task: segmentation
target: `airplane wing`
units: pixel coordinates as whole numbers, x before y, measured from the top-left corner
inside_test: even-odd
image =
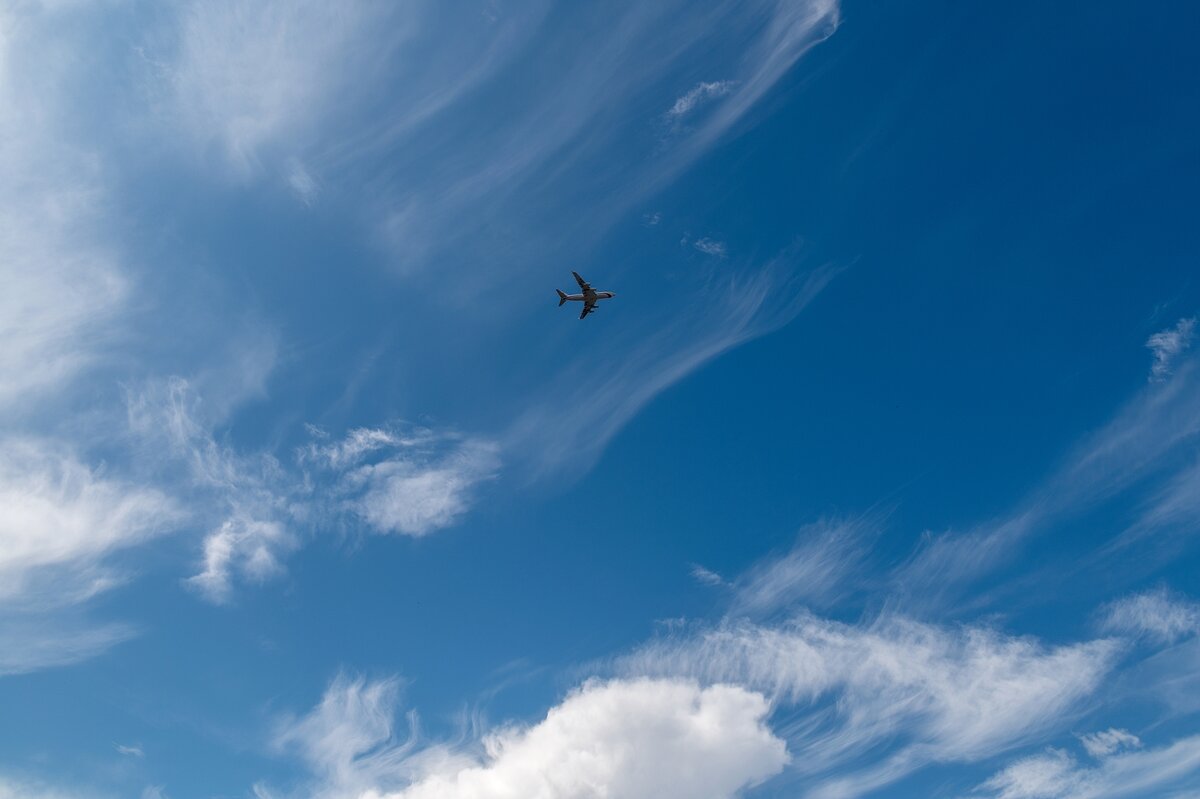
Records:
[[[589,313],[594,312],[595,308],[595,301],[585,301],[584,306],[579,318],[584,319]]]
[[[587,293],[591,291],[592,289],[589,283],[582,278],[578,273],[573,271],[572,273],[582,292]]]

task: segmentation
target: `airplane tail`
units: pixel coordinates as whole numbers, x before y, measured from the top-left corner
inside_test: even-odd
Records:
[[[567,300],[567,295],[560,290],[556,289],[559,298],[559,302],[558,304],[560,308]]]

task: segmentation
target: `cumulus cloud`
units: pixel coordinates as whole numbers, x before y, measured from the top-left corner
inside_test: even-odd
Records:
[[[413,736],[401,744],[391,741],[397,683],[393,680],[370,682],[339,677],[332,685],[319,706],[310,714],[285,726],[278,739],[282,746],[297,748],[316,769],[319,796],[357,796],[363,799],[498,799],[515,796],[537,796],[546,799],[586,799],[597,796],[618,796],[627,799],[725,799],[780,772],[788,760],[785,743],[766,726],[770,705],[763,695],[732,685],[701,686],[690,680],[645,679],[589,681],[570,694],[534,725],[506,725],[487,734],[477,744],[416,746]]]
[[[1103,630],[1134,636],[1143,636],[1159,643],[1172,643],[1186,636],[1200,632],[1200,605],[1182,598],[1174,597],[1163,588],[1130,596],[1114,602],[1107,606],[1102,623]]]
[[[729,621],[714,628],[653,642],[618,662],[619,674],[687,675],[705,682],[731,682],[765,694],[778,705],[777,716],[798,733],[788,738],[797,771],[828,796],[856,795],[883,786],[930,762],[968,762],[987,758],[1063,724],[1080,700],[1090,694],[1110,669],[1119,648],[1110,640],[1051,648],[1030,639],[1009,637],[983,628],[948,629],[894,617],[883,618],[870,625],[855,626],[802,615],[786,623],[768,626]],[[900,744],[893,753],[849,777],[833,775],[836,768],[872,751],[885,742]]]
[[[1190,347],[1193,340],[1196,322],[1196,318],[1183,318],[1172,328],[1161,331],[1149,337],[1146,344],[1154,356],[1149,379],[1153,382],[1161,382],[1171,374],[1175,360]]]
[[[1016,761],[978,787],[977,793],[996,799],[1117,799],[1155,795],[1192,784],[1200,770],[1200,736],[1192,736],[1160,748],[1113,754],[1094,767],[1082,767],[1065,751],[1055,749]]]
[[[1143,745],[1139,738],[1126,730],[1114,728],[1106,730],[1079,736],[1079,740],[1088,754],[1094,758],[1101,759],[1123,749],[1139,748]]]

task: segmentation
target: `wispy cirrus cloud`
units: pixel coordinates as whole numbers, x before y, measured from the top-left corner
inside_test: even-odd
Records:
[[[828,520],[805,526],[799,532],[794,546],[781,556],[766,558],[743,573],[733,583],[735,593],[729,616],[760,616],[802,605],[828,607],[853,587],[848,584],[851,572],[864,561],[866,544],[875,534],[875,520],[868,518],[842,520]]]
[[[187,583],[213,602],[229,601],[236,575],[259,582],[282,573],[281,556],[299,545],[291,525],[304,511],[296,504],[298,487],[288,476],[279,461],[267,452],[244,454],[218,441],[201,397],[187,379],[178,376],[150,382],[128,396],[129,429],[148,447],[159,453],[157,461],[165,466],[176,464],[182,469],[171,489],[194,507],[207,509],[196,515],[211,528],[204,541],[201,568]]]
[[[0,674],[25,672],[87,660],[136,634],[131,624],[91,621],[84,611],[91,600],[121,584],[127,576],[112,560],[119,554],[178,528],[183,518],[182,508],[164,493],[114,479],[80,461],[70,449],[51,440],[11,438],[0,442]]]
[[[679,97],[666,113],[669,118],[678,119],[685,116],[691,112],[698,106],[709,100],[725,96],[733,90],[735,81],[723,80],[725,81],[700,82],[687,92]]]
[[[228,2],[185,5],[161,57],[171,89],[171,116],[197,148],[216,147],[241,173],[258,174],[266,162],[275,164],[304,203],[336,197],[355,206],[396,271],[418,284],[424,267],[452,251],[463,265],[460,277],[481,290],[502,280],[516,287],[510,305],[525,308],[555,248],[585,249],[642,198],[665,185],[721,138],[807,50],[833,33],[841,17],[835,0],[763,1],[735,7],[631,4],[602,12],[581,6],[567,12],[581,23],[568,29],[593,32],[551,50],[529,47],[530,35],[549,8],[537,0],[512,4],[484,18],[440,14],[420,2],[399,12],[371,2],[355,2],[335,13],[311,5],[268,2],[247,10]],[[692,283],[680,288],[692,328],[708,313],[708,329],[635,330],[642,370],[599,356],[592,373],[621,372],[620,380],[575,403],[604,418],[595,442],[581,446],[583,469],[648,398],[696,365],[781,323],[758,293],[776,276],[738,278],[725,297],[712,297]],[[361,471],[390,489],[372,493],[361,509],[376,527],[414,533],[425,523],[391,513],[389,497],[400,492],[405,508],[428,501],[431,519],[456,516],[454,498],[464,492],[450,479],[465,472],[461,462],[438,481],[413,482],[395,466]],[[552,471],[558,463],[576,462],[551,439],[546,453],[533,453],[543,435],[530,429],[548,410],[541,397],[565,392],[559,379],[550,374],[513,407],[518,420],[496,437]],[[669,101],[682,115],[721,94],[720,108],[702,117],[663,154],[649,136]],[[678,98],[681,66],[697,52],[722,52],[728,79],[705,82]],[[486,303],[454,321],[455,329],[493,321]],[[490,471],[478,452],[464,486],[478,484]],[[420,319],[427,340],[438,341],[443,317]],[[458,294],[436,291],[435,303],[459,303]],[[706,241],[699,246],[725,258],[724,244]],[[496,99],[467,108],[458,102],[468,97]],[[538,81],[523,80],[526,69],[537,69]],[[792,294],[784,281],[772,289]]]
[[[1121,750],[1141,748],[1143,743],[1137,736],[1124,729],[1109,728],[1105,730],[1078,736],[1081,744],[1090,756],[1097,759],[1109,756]]]
[[[228,603],[238,582],[262,583],[285,573],[284,559],[314,533],[323,529],[343,530],[348,519],[359,519],[375,531],[420,536],[451,525],[470,508],[478,485],[494,477],[499,469],[498,447],[489,440],[409,426],[352,429],[343,439],[333,440],[324,430],[308,425],[311,441],[297,450],[294,459],[281,459],[268,450],[244,451],[221,439],[217,432],[218,421],[228,414],[229,379],[208,378],[225,388],[225,398],[210,410],[198,387],[186,378],[176,377],[150,381],[128,393],[127,404],[129,427],[146,459],[156,463],[159,475],[169,474],[164,489],[193,511],[193,519],[206,528],[198,570],[186,583],[211,602]]]
[[[164,493],[108,478],[79,461],[68,449],[42,439],[8,440],[0,443],[0,601],[18,601],[23,604],[57,604],[71,597],[86,598],[116,581],[103,568],[104,559],[114,552],[135,546],[170,530],[180,519],[180,508]]]
[[[139,292],[135,275],[125,262],[113,218],[110,166],[73,112],[79,107],[70,89],[89,65],[68,8],[36,3],[7,5],[0,9],[0,181],[0,337],[0,404],[5,410],[0,436],[0,673],[21,672],[84,661],[137,634],[133,625],[93,620],[86,612],[94,599],[126,581],[129,572],[116,562],[122,555],[178,528],[184,509],[163,492],[140,483],[119,466],[94,458],[95,443],[106,434],[71,411],[84,381],[115,360],[114,353],[129,328],[123,315]]]
[[[354,0],[334,6],[317,2],[281,2],[277,0],[250,5],[222,0],[183,4],[178,21],[177,50],[156,65],[168,91],[168,115],[202,153],[215,145],[236,173],[245,177],[262,170],[264,158],[273,158],[278,164],[290,164],[288,179],[303,201],[312,201],[314,182],[293,158],[321,135],[321,121],[327,114],[335,117],[348,114],[358,81],[380,76],[393,49],[404,40],[412,24],[411,15],[391,12],[384,4]]]
[[[29,405],[78,376],[82,369],[103,359],[120,328],[118,315],[131,294],[130,277],[120,264],[118,246],[111,235],[104,162],[87,143],[73,141],[64,118],[70,101],[63,88],[80,65],[67,54],[72,44],[57,28],[55,12],[32,3],[0,9],[0,141],[0,249],[5,255],[0,261],[0,333],[5,343],[0,350],[0,406]]]
[[[746,788],[778,773],[789,760],[783,740],[774,735],[765,722],[771,707],[762,695],[729,684],[703,687],[690,680],[645,679],[589,681],[573,691],[539,721],[530,725],[510,724],[491,730],[480,739],[460,744],[419,743],[414,727],[406,741],[392,739],[398,684],[395,679],[371,682],[340,676],[331,685],[319,705],[310,714],[283,724],[276,739],[279,746],[301,753],[317,777],[307,792],[319,797],[356,795],[393,799],[447,799],[466,796],[482,799],[522,796],[568,799],[599,794],[641,799],[671,798],[730,799]]]
[[[342,496],[344,505],[362,518],[377,532],[392,532],[418,537],[451,525],[470,507],[474,492],[480,484],[495,477],[500,467],[499,448],[495,442],[421,428],[361,428],[353,430],[341,441],[314,443],[301,452],[310,461],[325,464],[337,473],[337,489]]]
[[[1021,545],[1031,537],[1051,528],[1053,523],[1081,514],[1153,478],[1158,488],[1145,514],[1127,531],[1114,533],[1115,547],[1133,536],[1140,536],[1166,525],[1191,519],[1200,508],[1192,492],[1198,470],[1189,467],[1188,457],[1200,428],[1200,358],[1180,358],[1170,379],[1146,386],[1108,422],[1073,448],[1061,465],[1004,517],[966,532],[931,537],[928,544],[894,574],[897,587],[915,605],[932,607],[958,594],[967,583],[1008,563]]]
[[[1145,637],[1162,644],[1171,644],[1184,637],[1200,633],[1200,604],[1180,597],[1173,596],[1163,588],[1137,594],[1115,601],[1106,607],[1103,614],[1102,629],[1108,631],[1136,637]]]
[[[694,242],[693,246],[698,251],[711,256],[719,258],[725,258],[728,253],[726,245],[722,242],[705,237]]]
[[[1156,333],[1147,340],[1146,345],[1151,351],[1154,358],[1149,378],[1152,382],[1165,380],[1170,374],[1176,359],[1191,346],[1194,336],[1196,318],[1183,318],[1174,327]]]
[[[618,674],[688,675],[704,682],[732,682],[763,693],[775,703],[778,728],[786,730],[796,772],[817,796],[854,796],[878,789],[932,762],[978,762],[1064,725],[1083,698],[1089,696],[1112,667],[1119,649],[1113,641],[1099,641],[1049,648],[1030,639],[1010,637],[982,628],[945,628],[890,616],[865,625],[843,624],[804,614],[780,624],[760,625],[738,620],[652,642],[617,662]],[[857,761],[886,741],[895,745],[865,763]],[[857,763],[850,778],[841,772],[850,763]]]
[[[977,794],[998,799],[1115,799],[1156,795],[1172,795],[1166,792],[1193,786],[1200,771],[1200,736],[1193,736],[1159,747],[1106,755],[1097,766],[1081,766],[1067,751],[1055,749],[1016,761],[979,786]]]

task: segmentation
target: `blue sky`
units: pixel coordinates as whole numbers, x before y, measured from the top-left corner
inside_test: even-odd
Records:
[[[1145,13],[1126,4],[795,2],[556,4],[526,0],[480,2],[20,0],[0,5],[0,780],[0,798],[341,799],[920,797],[1015,799],[1200,796],[1200,371],[1195,186],[1200,176],[1200,16],[1180,3]],[[555,304],[573,269],[619,296],[583,322]]]

